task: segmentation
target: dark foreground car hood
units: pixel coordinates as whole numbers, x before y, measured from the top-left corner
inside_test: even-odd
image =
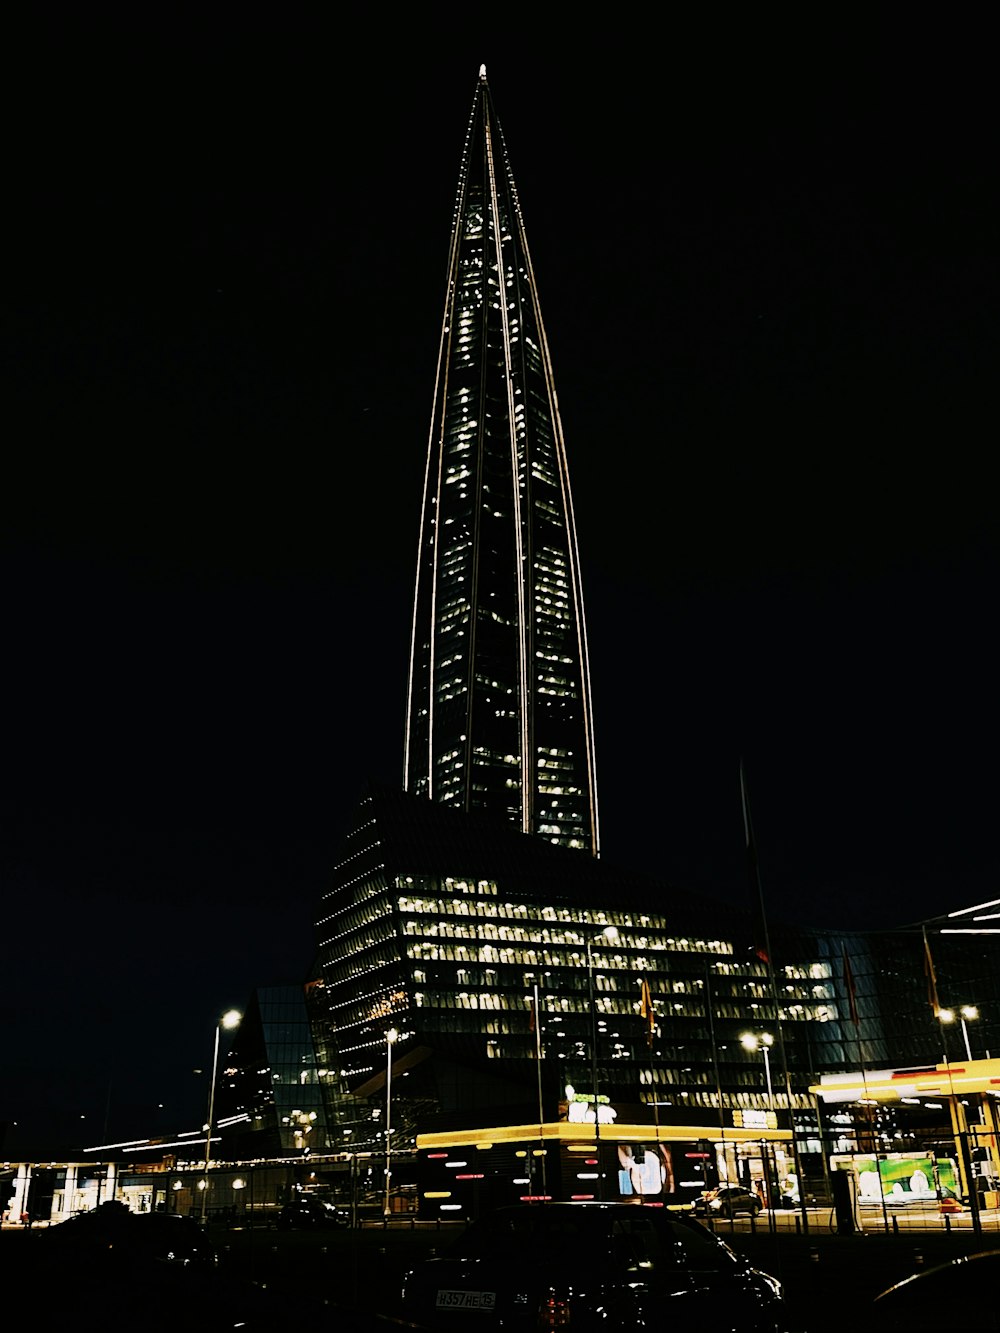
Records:
[[[982,1330],[1000,1328],[1000,1251],[986,1251],[929,1268],[896,1284],[876,1297],[871,1308],[875,1326],[888,1332],[905,1329],[909,1333],[940,1332],[949,1328],[967,1327]]]
[[[181,1333],[269,1333],[296,1327],[314,1333],[333,1328],[338,1333],[355,1333],[363,1327],[359,1321],[338,1317],[319,1300],[271,1290],[210,1265],[172,1262],[110,1247],[103,1250],[64,1244],[44,1244],[43,1234],[27,1235],[9,1250],[9,1257],[18,1263],[7,1275],[33,1296],[27,1327],[50,1333],[113,1333],[117,1329],[172,1330]]]

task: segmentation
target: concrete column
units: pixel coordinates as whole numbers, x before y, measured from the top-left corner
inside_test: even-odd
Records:
[[[53,1216],[52,1221],[61,1221],[72,1215],[74,1208],[74,1202],[77,1184],[77,1174],[78,1168],[74,1163],[66,1166],[66,1176],[63,1194],[63,1208],[59,1214]]]
[[[23,1163],[18,1165],[14,1186],[14,1192],[9,1203],[9,1217],[12,1222],[19,1222],[21,1214],[26,1209],[31,1177],[31,1166]]]
[[[992,1171],[994,1178],[1000,1180],[1000,1123],[996,1098],[984,1092],[981,1096],[981,1117],[985,1131],[980,1145],[988,1147],[992,1166]]]

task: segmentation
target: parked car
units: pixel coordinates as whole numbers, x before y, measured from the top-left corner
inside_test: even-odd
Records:
[[[42,1234],[46,1246],[57,1254],[67,1255],[71,1252],[85,1258],[99,1254],[107,1254],[122,1264],[148,1260],[157,1262],[216,1267],[217,1256],[203,1229],[194,1218],[167,1213],[133,1213],[124,1203],[108,1201],[91,1211],[78,1214],[45,1230]]]
[[[702,1333],[736,1329],[752,1333],[786,1328],[786,1311],[781,1283],[751,1266],[701,1223],[658,1207],[633,1203],[550,1202],[501,1207],[477,1220],[438,1257],[427,1260],[406,1274],[401,1295],[401,1316],[409,1322],[431,1330],[532,1331],[570,1326],[575,1330],[638,1330],[671,1326],[674,1319]]]
[[[695,1203],[695,1213],[699,1216],[723,1216],[731,1218],[739,1214],[747,1214],[754,1218],[758,1215],[762,1207],[760,1199],[756,1192],[741,1186],[726,1185],[704,1193],[702,1198]]]
[[[1000,1251],[992,1250],[959,1258],[928,1268],[897,1283],[876,1297],[872,1309],[874,1316],[873,1327],[888,1330],[905,1330],[909,1333],[922,1333],[926,1330],[938,1331],[959,1324],[978,1329],[997,1328],[997,1294],[1000,1290]]]
[[[338,1207],[317,1195],[302,1194],[283,1206],[277,1220],[277,1226],[281,1229],[312,1229],[329,1227],[342,1228],[351,1226],[350,1210]]]
[[[291,1323],[304,1328],[321,1328],[325,1310],[320,1301],[292,1298],[225,1269],[196,1218],[160,1213],[132,1213],[125,1204],[113,1202],[36,1231],[3,1238],[10,1266],[24,1290],[32,1292],[31,1324],[38,1329],[57,1328],[68,1322],[74,1333],[104,1333],[126,1327],[174,1329],[192,1333],[270,1333]]]

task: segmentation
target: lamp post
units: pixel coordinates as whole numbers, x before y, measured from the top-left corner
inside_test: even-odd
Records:
[[[387,1054],[386,1077],[386,1112],[385,1135],[385,1182],[384,1217],[387,1221],[390,1215],[391,1150],[391,1092],[392,1048],[399,1035],[396,1029],[390,1028],[386,1033]]]
[[[774,1100],[770,1066],[769,1049],[773,1043],[774,1039],[770,1033],[763,1033],[759,1035],[752,1033],[745,1033],[740,1036],[741,1046],[750,1051],[761,1049],[764,1061],[769,1109],[774,1110]]]
[[[976,1146],[976,1135],[978,1128],[973,1129],[962,1108],[955,1092],[951,1062],[947,1050],[946,1028],[957,1019],[954,1009],[941,1007],[937,1012],[937,1016],[942,1025],[942,1039],[944,1047],[944,1061],[947,1066],[950,1087],[949,1110],[956,1147],[959,1166],[959,1178],[963,1195],[967,1195],[972,1215],[973,1230],[978,1234],[981,1230],[980,1207],[970,1149],[970,1130],[973,1146]],[[972,1062],[971,1048],[966,1020],[978,1019],[978,1008],[973,1005],[962,1005],[958,1015],[963,1037],[967,1061]],[[980,1104],[979,1113],[983,1117],[983,1109]]]
[[[774,1039],[772,1034],[765,1032],[760,1034],[744,1033],[740,1036],[741,1045],[748,1051],[761,1050],[764,1062],[767,1091],[768,1107],[773,1113],[774,1103],[769,1051]],[[774,1175],[764,1139],[761,1143],[762,1158],[766,1179],[766,1205],[770,1210],[773,1206],[775,1173]],[[769,1212],[769,1225],[773,1225],[773,1212]]]
[[[214,1112],[215,1091],[221,1029],[231,1030],[238,1026],[243,1015],[236,1009],[225,1012],[215,1026],[213,1057],[209,1090],[205,1148],[204,1177],[202,1183],[201,1222],[205,1224],[209,1183],[209,1172],[211,1156],[211,1141]]]
[[[586,939],[586,954],[591,1030],[591,1073],[595,1134],[595,1155],[597,1159],[598,1183],[598,1196],[603,1198],[603,1175],[600,1162],[597,1041],[598,1031],[593,967],[592,944],[601,938],[611,942],[618,938],[618,929],[613,926],[607,926],[595,936],[588,935]]]
[[[963,1036],[967,1060],[971,1062],[973,1060],[967,1024],[967,1020],[973,1021],[979,1017],[978,1008],[972,1005],[962,1005],[959,1011],[959,1020]],[[943,1008],[938,1011],[938,1018],[942,1023],[949,1024],[955,1021],[955,1012],[951,1009]]]

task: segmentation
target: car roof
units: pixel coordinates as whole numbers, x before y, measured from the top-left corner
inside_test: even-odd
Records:
[[[507,1204],[499,1206],[483,1216],[504,1216],[550,1214],[586,1214],[597,1215],[637,1208],[641,1204],[622,1201],[611,1201],[605,1202],[594,1200],[578,1201],[556,1200],[548,1200],[536,1202]]]
[[[580,1219],[586,1216],[588,1224],[597,1225],[611,1216],[621,1217],[637,1215],[663,1217],[675,1220],[674,1215],[661,1205],[636,1202],[588,1200],[584,1201],[553,1200],[540,1202],[503,1205],[481,1215],[477,1222],[490,1222],[494,1224],[508,1219],[529,1218],[540,1219],[544,1217],[551,1219],[558,1217]]]

